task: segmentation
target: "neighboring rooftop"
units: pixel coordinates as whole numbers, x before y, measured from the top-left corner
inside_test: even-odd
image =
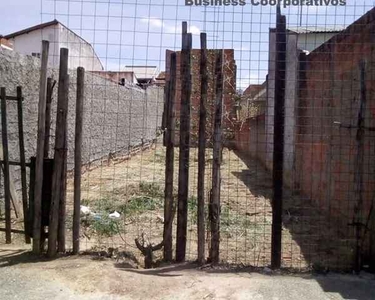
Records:
[[[57,20],[55,18],[55,20],[48,22],[39,24],[22,30],[9,34],[4,36],[4,38],[9,39],[13,38],[17,36],[29,33],[33,31],[45,28],[50,26],[59,24],[59,23],[65,27],[67,27],[61,23]]]
[[[344,30],[345,30],[346,27],[341,25],[337,25],[331,26],[327,25],[329,26],[306,26],[292,27],[288,27],[287,30],[298,34],[320,33],[331,33],[340,32]]]
[[[158,74],[158,70],[157,66],[125,66],[124,72],[125,71],[130,71],[135,73],[135,74],[138,79],[154,79]]]

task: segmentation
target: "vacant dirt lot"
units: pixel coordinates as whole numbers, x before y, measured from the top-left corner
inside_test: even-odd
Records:
[[[134,246],[134,239],[144,234],[150,243],[157,244],[162,240],[163,222],[163,207],[165,168],[165,148],[158,142],[149,149],[137,153],[129,158],[120,158],[102,162],[101,165],[85,172],[83,176],[82,191],[83,203],[96,213],[100,215],[100,219],[84,220],[82,241],[83,249],[106,250],[110,247],[123,251],[131,252],[138,260],[143,261],[140,253]],[[272,183],[270,174],[258,162],[245,160],[237,153],[224,148],[221,172],[221,258],[223,262],[256,266],[265,266],[270,265],[272,210],[271,204],[272,192]],[[329,224],[319,211],[311,205],[309,199],[285,189],[284,193],[283,242],[283,267],[305,269],[313,268],[350,269],[353,255],[351,241],[341,240],[335,229],[336,224]],[[197,184],[198,162],[196,149],[191,149],[188,208],[189,212],[187,255],[189,260],[196,260],[197,238]],[[211,184],[212,151],[207,149],[206,162],[206,201],[208,201]],[[175,149],[175,190],[177,196],[178,164],[178,149]],[[115,223],[106,216],[116,210],[122,215]],[[68,203],[72,204],[72,181],[69,181]]]
[[[163,209],[165,166],[165,148],[158,142],[147,150],[141,151],[127,158],[121,157],[102,162],[84,172],[82,180],[82,203],[89,208],[90,214],[82,217],[81,251],[107,251],[113,247],[117,257],[121,254],[133,258],[134,264],[142,266],[143,262],[142,254],[135,246],[134,239],[144,235],[147,242],[157,244],[161,242],[163,229]],[[261,267],[270,265],[272,210],[271,204],[272,192],[272,183],[270,175],[258,162],[245,160],[237,153],[224,148],[221,172],[221,235],[220,256],[223,263]],[[337,224],[328,222],[316,208],[312,206],[307,198],[286,189],[284,193],[283,240],[282,262],[284,267],[300,270],[312,269],[322,271],[329,269],[351,269],[353,261],[353,243],[338,236]],[[191,149],[188,210],[189,210],[187,258],[191,261],[196,260],[197,238],[197,184],[198,162],[196,149]],[[67,250],[71,247],[71,237],[73,182],[70,178],[68,184]],[[208,149],[206,159],[206,202],[209,198],[212,159],[212,151]],[[178,162],[178,150],[175,149],[175,193],[177,196]],[[109,214],[118,211],[121,217],[115,219],[109,218]],[[14,240],[23,243],[22,236],[14,234]],[[22,230],[22,221],[12,226]],[[155,256],[156,263],[161,257],[161,250]],[[0,239],[4,240],[4,233],[0,233]],[[208,227],[207,221],[207,239],[209,242]]]
[[[373,275],[351,276],[338,275],[316,276],[309,275],[299,276],[281,275],[269,273],[252,273],[249,269],[211,268],[198,269],[194,264],[185,264],[173,265],[151,270],[139,270],[130,267],[126,264],[107,259],[100,260],[96,257],[86,256],[60,258],[53,261],[37,260],[22,248],[0,246],[0,292],[2,300],[19,299],[37,300],[42,299],[72,299],[76,300],[97,299],[222,299],[286,300],[347,299],[371,300],[375,292],[375,281]]]

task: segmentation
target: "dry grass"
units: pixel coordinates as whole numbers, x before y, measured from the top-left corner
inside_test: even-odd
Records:
[[[102,250],[111,247],[130,252],[142,262],[142,256],[135,246],[134,239],[144,233],[150,242],[157,244],[162,240],[163,224],[163,201],[165,169],[165,148],[160,144],[156,144],[152,148],[139,152],[127,160],[106,162],[82,175],[82,202],[99,215],[95,218],[82,218],[81,250]],[[221,236],[220,255],[223,262],[259,266],[269,265],[271,256],[271,237],[272,209],[271,205],[272,183],[270,175],[255,160],[244,161],[233,151],[224,148],[221,175]],[[339,269],[348,267],[352,261],[352,242],[339,237],[333,223],[328,223],[319,211],[311,205],[309,200],[286,189],[284,195],[283,240],[282,258],[284,267],[301,269],[312,268],[323,269],[327,267]],[[188,260],[195,260],[197,249],[197,227],[196,223],[197,207],[196,199],[198,162],[197,157],[197,149],[191,149],[189,188],[190,193],[188,204],[189,212],[187,254]],[[68,210],[67,225],[67,239],[71,237],[72,202],[73,196],[73,181],[69,178],[67,198]],[[209,194],[212,157],[212,151],[208,149],[206,160],[206,202]],[[175,189],[177,195],[178,163],[178,149],[175,149]],[[107,215],[115,210],[121,213],[121,218],[117,221],[110,220]],[[71,241],[67,240],[68,249],[71,245]],[[161,258],[161,252],[156,257]]]

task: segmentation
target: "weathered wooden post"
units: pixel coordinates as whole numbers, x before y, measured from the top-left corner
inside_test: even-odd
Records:
[[[199,128],[198,145],[198,191],[197,195],[198,203],[198,214],[197,218],[198,234],[198,263],[202,265],[205,261],[205,163],[206,141],[207,101],[208,80],[207,59],[207,37],[206,33],[201,33],[200,37],[201,41],[201,53],[200,70],[201,80],[200,103]]]
[[[6,90],[3,86],[1,89],[1,113],[2,135],[3,161],[4,182],[5,214],[6,238],[6,243],[9,244],[11,243],[11,211],[10,188],[10,181],[9,158],[8,143],[7,120],[7,103]]]
[[[64,144],[63,151],[63,167],[61,176],[60,199],[59,208],[59,212],[58,235],[58,252],[65,253],[65,246],[66,214],[66,199],[67,177],[67,146],[68,148],[67,139],[67,124],[65,124]],[[69,76],[67,85],[69,86]]]
[[[187,206],[188,200],[189,178],[190,139],[190,109],[191,87],[191,69],[190,58],[191,60],[192,35],[187,33],[187,23],[183,21],[182,28],[182,40],[181,63],[181,95],[180,138],[179,145],[180,149],[179,166],[178,189],[178,204],[177,227],[176,262],[181,262],[185,260],[186,251],[187,229],[187,221],[188,213]]]
[[[223,94],[223,57],[224,53],[223,50],[217,50],[216,54],[215,75],[216,79],[215,94],[215,107],[214,124],[213,147],[212,185],[212,190],[210,202],[210,213],[211,235],[210,261],[215,264],[219,262],[220,231],[220,194],[221,182],[220,173],[222,149],[222,128]]]
[[[85,69],[80,66],[77,70],[77,87],[76,110],[75,137],[75,143],[74,166],[74,202],[73,225],[73,254],[78,254],[80,247],[80,215],[81,193],[81,178],[82,156],[82,139],[83,121],[84,95],[84,91]]]
[[[25,243],[30,244],[31,242],[29,234],[30,233],[28,216],[29,216],[28,204],[27,193],[27,181],[26,162],[25,153],[24,138],[23,115],[23,103],[22,87],[18,86],[17,89],[17,97],[18,119],[19,143],[19,144],[21,175],[22,200],[23,208],[24,223],[25,237]]]
[[[45,134],[44,153],[44,157],[47,158],[49,157],[50,139],[51,119],[51,108],[53,96],[53,90],[56,83],[56,81],[53,81],[52,78],[48,78],[47,81],[47,89],[46,108],[45,129]]]
[[[58,96],[55,139],[55,148],[53,172],[52,187],[52,192],[50,214],[48,233],[48,257],[54,257],[57,252],[57,241],[59,221],[59,216],[61,196],[61,187],[63,184],[62,180],[64,172],[66,139],[66,128],[68,108],[69,85],[68,64],[68,55],[69,51],[65,48],[61,48],[60,53],[60,66],[59,75]]]
[[[33,214],[34,218],[33,223],[33,251],[36,255],[40,253],[40,246],[41,224],[41,210],[42,192],[43,176],[44,154],[45,126],[46,97],[47,83],[47,72],[49,49],[49,41],[42,41],[42,54],[41,63],[40,84],[39,99],[38,110],[38,124],[37,147],[36,152],[35,175],[35,179],[34,196],[33,200],[34,204]]]
[[[164,260],[169,262],[173,260],[172,245],[172,234],[174,214],[173,192],[174,172],[174,149],[175,127],[175,120],[174,107],[176,88],[176,60],[177,60],[175,51],[170,56],[170,78],[168,82],[166,97],[166,109],[165,113],[166,129],[166,134],[165,138],[166,146],[166,158],[165,181],[165,193],[164,216],[164,230],[163,234],[164,248]]]
[[[274,125],[273,148],[273,187],[272,210],[272,231],[271,264],[272,268],[275,269],[280,268],[281,264],[282,225],[283,195],[283,170],[284,148],[285,98],[285,81],[286,59],[286,20],[285,16],[281,15],[280,8],[278,5],[277,14],[276,41],[275,83],[274,98]]]

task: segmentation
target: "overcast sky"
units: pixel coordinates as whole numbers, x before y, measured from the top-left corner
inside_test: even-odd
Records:
[[[164,70],[165,49],[180,49],[180,29],[182,21],[188,21],[193,37],[193,47],[199,48],[199,31],[207,31],[210,48],[234,48],[238,69],[238,86],[244,88],[251,83],[262,83],[267,73],[268,47],[268,29],[275,26],[275,6],[255,7],[251,5],[219,8],[188,7],[184,6],[184,0],[10,0],[0,0],[0,9],[2,13],[0,20],[0,34],[6,34],[56,18],[92,44],[106,69],[121,70],[126,65],[155,65]],[[347,6],[337,7],[333,6],[325,7],[303,7],[301,19],[300,7],[292,7],[281,10],[287,17],[288,26],[323,26],[348,25],[374,6],[372,0],[347,0]]]

